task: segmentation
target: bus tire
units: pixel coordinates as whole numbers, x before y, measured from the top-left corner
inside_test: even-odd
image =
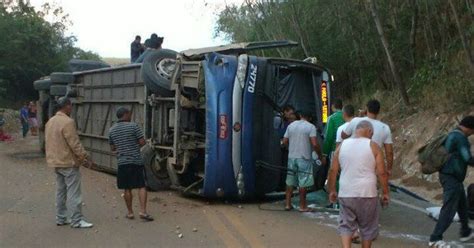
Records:
[[[170,188],[171,182],[169,177],[167,171],[166,165],[158,165],[156,158],[156,153],[149,144],[146,144],[141,151],[144,163],[145,175],[145,180],[147,188],[153,191],[165,190]]]
[[[68,63],[69,64],[69,68],[71,72],[76,72],[92,70],[111,67],[110,65],[102,61],[88,60],[75,59],[71,59]]]
[[[34,81],[33,85],[35,90],[39,91],[42,90],[49,90],[51,85],[51,80],[49,79],[40,79],[42,80],[38,80]]]
[[[154,93],[164,97],[170,97],[174,96],[174,92],[171,89],[171,78],[175,68],[174,63],[176,62],[177,52],[172,50],[166,49],[161,49],[157,50],[150,51],[143,61],[141,69],[141,74],[144,81],[148,89]]]
[[[74,77],[72,73],[66,72],[53,72],[50,76],[50,77],[52,84],[58,84],[65,85],[70,84],[74,82]]]
[[[68,90],[66,85],[51,85],[50,90],[50,95],[53,96],[66,96]]]

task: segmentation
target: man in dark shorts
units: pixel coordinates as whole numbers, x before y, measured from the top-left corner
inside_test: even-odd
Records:
[[[363,248],[371,247],[372,241],[377,238],[379,230],[379,202],[377,188],[377,179],[378,177],[382,191],[381,206],[386,206],[390,200],[388,182],[388,176],[384,164],[383,154],[380,147],[375,142],[371,140],[373,133],[373,125],[367,120],[361,120],[356,127],[355,137],[344,140],[340,146],[336,150],[328,178],[328,185],[330,193],[329,197],[331,202],[335,203],[339,198],[340,210],[338,232],[342,240],[342,246],[346,248],[351,246],[352,237],[359,227]],[[340,185],[339,192],[336,191],[336,180],[339,170],[341,171],[339,183]]]
[[[134,213],[132,207],[132,199],[133,201],[132,189],[139,189],[139,194],[140,210],[139,217],[144,220],[149,221],[153,221],[153,218],[146,212],[147,192],[145,185],[144,172],[144,166],[143,159],[140,152],[140,147],[145,146],[145,141],[143,133],[140,128],[136,123],[131,122],[131,111],[126,108],[122,107],[118,109],[116,114],[119,121],[110,128],[109,133],[109,143],[111,146],[111,150],[117,153],[118,162],[117,183],[118,188],[124,190],[124,197],[128,212],[125,218],[134,219]]]

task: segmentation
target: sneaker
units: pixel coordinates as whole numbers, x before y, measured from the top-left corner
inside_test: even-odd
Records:
[[[82,220],[76,224],[70,226],[73,228],[89,228],[93,227],[93,224],[91,223],[89,223],[83,220]]]
[[[56,222],[57,227],[58,226],[62,226],[69,225],[71,222],[67,220],[66,221],[58,222]]]
[[[463,242],[467,242],[473,239],[474,239],[474,231],[472,231],[470,235],[463,237],[460,238],[460,241]]]
[[[430,241],[428,244],[429,247],[434,248],[450,248],[451,246],[449,244],[442,240],[437,240],[439,241]]]

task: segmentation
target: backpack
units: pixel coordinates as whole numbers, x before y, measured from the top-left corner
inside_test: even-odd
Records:
[[[449,152],[445,149],[444,144],[449,133],[444,133],[437,136],[429,141],[422,147],[418,151],[418,160],[421,165],[421,169],[423,174],[432,174],[441,170],[444,165],[447,161],[449,157]]]

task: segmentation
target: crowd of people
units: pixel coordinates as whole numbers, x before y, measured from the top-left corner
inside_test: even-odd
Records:
[[[164,39],[164,37],[159,37],[157,34],[153,33],[150,37],[151,38],[146,39],[144,43],[141,43],[141,36],[137,35],[136,35],[135,39],[131,44],[131,63],[142,63],[144,59],[150,52],[154,50],[161,49]]]
[[[320,145],[318,141],[318,131],[309,112],[296,112],[292,106],[286,106],[283,110],[283,121],[279,131],[282,139],[282,152],[287,155],[286,195],[285,210],[293,210],[292,197],[295,187],[299,192],[299,211],[304,212],[313,211],[308,206],[306,199],[307,189],[314,185],[313,168],[317,165],[327,169],[327,188],[332,208],[339,210],[339,221],[338,232],[341,237],[343,247],[351,247],[351,243],[360,239],[363,247],[371,247],[372,241],[378,237],[380,209],[388,206],[390,200],[389,179],[392,174],[393,160],[393,142],[389,125],[377,119],[381,108],[379,100],[369,100],[360,116],[355,117],[355,108],[351,105],[343,105],[342,101],[335,99],[332,105],[333,114],[329,118],[326,126],[324,144]],[[72,109],[72,103],[66,96],[57,100],[59,110],[46,124],[45,133],[47,165],[55,169],[56,179],[56,222],[57,226],[70,225],[75,228],[89,228],[94,225],[86,221],[82,214],[81,184],[79,167],[83,164],[92,167],[93,163],[79,140],[74,121],[70,116]],[[438,247],[443,244],[443,234],[450,225],[456,212],[460,215],[461,226],[460,241],[468,241],[474,238],[474,234],[468,224],[468,209],[466,193],[463,185],[468,165],[474,165],[468,137],[474,134],[474,116],[467,116],[447,136],[444,147],[451,155],[440,171],[440,181],[443,187],[443,204],[438,221],[430,238],[430,247]],[[109,142],[112,152],[116,153],[118,162],[117,187],[124,191],[124,200],[128,211],[125,217],[130,220],[135,218],[132,201],[133,197],[132,190],[137,188],[140,205],[139,218],[148,221],[153,221],[153,217],[147,212],[147,192],[145,183],[143,159],[139,149],[145,145],[144,135],[139,126],[131,121],[131,110],[124,108],[119,108],[116,113],[118,121],[109,129]],[[24,105],[21,111],[22,123],[35,124],[31,119],[36,117],[35,104]],[[72,213],[69,220],[67,213],[67,209]],[[25,125],[23,135],[27,133]]]
[[[20,120],[22,127],[22,135],[24,139],[27,135],[30,131],[32,136],[37,136],[38,134],[38,126],[37,113],[37,109],[36,105],[34,101],[29,101],[31,102],[25,102],[21,109],[20,110]]]
[[[306,190],[314,185],[313,170],[316,164],[321,164],[328,172],[327,188],[329,193],[330,208],[339,209],[339,221],[338,232],[341,237],[343,247],[351,247],[352,242],[361,240],[363,247],[371,247],[372,241],[377,238],[379,231],[379,222],[380,208],[387,207],[390,201],[389,179],[392,175],[393,159],[393,144],[390,126],[377,119],[381,108],[379,100],[368,100],[365,110],[360,111],[359,117],[355,117],[355,108],[351,105],[343,105],[341,100],[335,99],[332,104],[333,114],[328,118],[322,148],[318,143],[316,127],[311,123],[311,114],[300,111],[295,118],[295,109],[287,105],[283,110],[284,123],[279,133],[284,133],[282,137],[283,151],[287,153],[288,162],[286,180],[287,189],[285,210],[293,209],[291,202],[292,195],[294,188],[298,188],[300,200],[299,211],[304,212],[311,211],[306,202]],[[474,116],[466,116],[456,128],[449,133],[443,145],[450,157],[439,172],[440,176],[440,181],[443,187],[443,204],[438,221],[430,238],[429,247],[444,247],[443,234],[450,225],[456,212],[459,214],[461,222],[460,240],[464,242],[474,239],[474,234],[468,224],[468,202],[463,183],[465,179],[468,165],[474,166],[474,161],[470,149],[468,137],[474,134]]]

